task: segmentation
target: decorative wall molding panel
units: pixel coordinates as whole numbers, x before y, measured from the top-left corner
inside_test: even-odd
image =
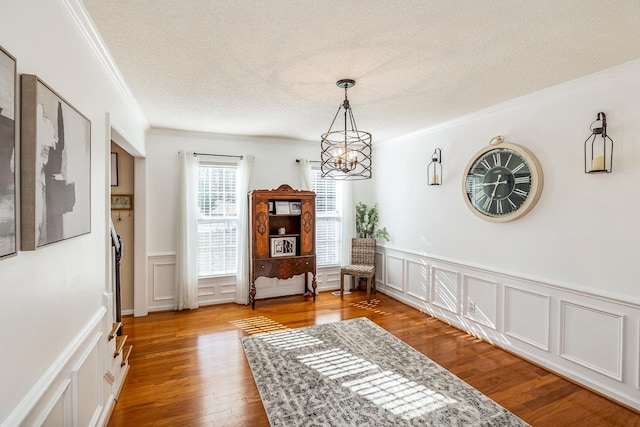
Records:
[[[384,265],[386,266],[385,271],[385,284],[389,287],[401,292],[404,292],[404,258],[388,255],[385,259]]]
[[[431,284],[431,303],[436,306],[454,313],[458,313],[459,299],[459,292],[458,273],[441,267],[431,266]]]
[[[148,311],[163,311],[175,309],[175,253],[156,253],[148,256]],[[199,279],[198,300],[200,306],[235,302],[236,286],[236,276],[220,276]],[[262,277],[257,279],[256,286],[259,290],[259,299],[291,295],[302,295],[304,284],[303,276],[296,276],[287,280],[270,279]],[[340,289],[340,266],[317,268],[317,292],[322,291]],[[309,286],[311,286],[311,277],[309,277]]]
[[[560,343],[560,356],[619,381],[623,380],[624,320],[625,316],[565,301],[560,301],[561,320]]]
[[[64,420],[70,420],[72,417],[72,409],[70,388],[71,380],[69,379],[63,382],[53,396],[50,402],[45,407],[39,419],[35,423],[34,425],[38,425],[54,427],[68,425],[68,423]]]
[[[454,260],[444,260],[409,251],[379,246],[376,255],[377,269],[386,273],[377,275],[377,284],[380,291],[441,320],[599,392],[630,407],[640,411],[640,305],[591,291],[580,292],[578,287],[565,288],[556,284],[500,272]]]
[[[89,347],[81,357],[74,367],[71,374],[72,394],[72,417],[74,426],[92,426],[96,425],[102,409],[101,382],[102,375],[101,368],[101,356],[104,357],[98,350],[98,343],[103,334],[98,332],[93,339]]]
[[[523,290],[510,286],[504,286],[504,334],[515,338],[549,352],[549,314],[550,298],[546,295]]]
[[[423,301],[428,301],[429,295],[429,265],[423,262],[416,261],[412,259],[406,260],[407,280],[407,294]]]
[[[484,325],[495,330],[497,323],[498,291],[498,282],[491,281],[468,275],[463,275],[463,314],[465,318]]]
[[[65,349],[10,415],[3,423],[2,427],[25,425],[68,427],[80,425],[97,425],[100,418],[104,418],[104,411],[111,396],[105,396],[102,388],[103,368],[108,355],[103,344],[106,339],[102,331],[107,311],[105,307],[100,307],[80,332]]]

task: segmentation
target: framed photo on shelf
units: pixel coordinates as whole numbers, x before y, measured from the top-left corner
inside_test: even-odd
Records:
[[[290,214],[289,202],[287,201],[275,201],[275,213],[278,215],[286,215]]]
[[[299,201],[291,201],[290,203],[289,201],[289,206],[290,214],[300,214],[301,212],[301,202]]]
[[[294,256],[296,255],[296,237],[270,237],[270,251],[271,257]]]
[[[273,201],[269,201],[268,204],[268,210],[269,214],[275,214],[274,202]]]

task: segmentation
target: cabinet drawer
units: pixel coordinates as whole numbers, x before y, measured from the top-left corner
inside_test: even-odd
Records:
[[[301,258],[296,258],[294,266],[295,274],[300,274],[306,272],[311,272],[315,271],[315,257],[303,257]]]
[[[261,277],[259,276],[272,277],[275,273],[274,262],[267,260],[255,260],[254,263],[254,277]]]

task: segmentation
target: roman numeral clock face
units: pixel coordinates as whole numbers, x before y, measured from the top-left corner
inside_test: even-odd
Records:
[[[540,195],[542,187],[542,172],[539,164],[532,153],[520,146],[500,142],[493,145],[489,145],[474,155],[466,167],[466,173],[463,183],[463,189],[468,207],[478,216],[491,222],[503,222],[512,220],[520,217],[527,213],[536,203]]]

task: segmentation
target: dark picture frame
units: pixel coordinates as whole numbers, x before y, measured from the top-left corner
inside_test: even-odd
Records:
[[[119,185],[118,170],[118,153],[114,152],[111,152],[110,161],[110,172],[111,184],[109,184],[113,187]]]
[[[71,238],[90,233],[91,229],[91,121],[35,75],[23,74],[21,79],[21,245],[23,250],[33,250]]]
[[[17,136],[16,121],[17,99],[17,60],[0,45],[0,260],[13,256],[17,254],[17,233],[16,228],[18,211],[17,207],[16,174]]]
[[[296,238],[288,236],[286,237],[270,237],[270,253],[271,257],[296,256]]]

